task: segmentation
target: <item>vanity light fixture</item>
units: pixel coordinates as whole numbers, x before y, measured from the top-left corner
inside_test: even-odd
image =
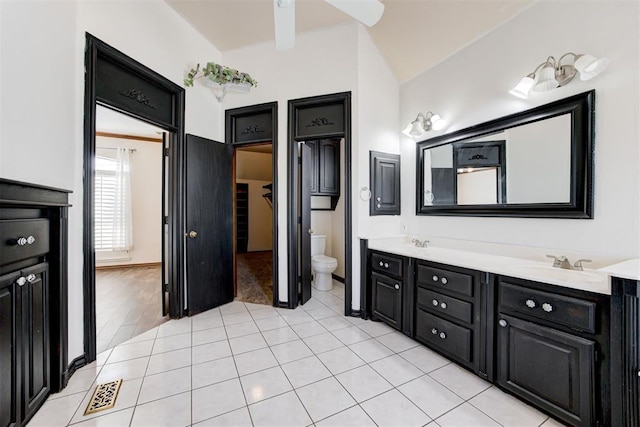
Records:
[[[446,126],[446,122],[439,115],[429,111],[426,114],[419,113],[414,121],[411,122],[402,132],[406,135],[414,139],[418,139],[427,132],[433,130],[438,130],[442,129]]]
[[[568,84],[579,72],[581,81],[586,81],[591,79],[601,73],[607,66],[610,61],[606,58],[596,58],[587,54],[577,54],[569,52],[564,54],[557,60],[552,56],[548,57],[546,61],[536,67],[534,71],[523,78],[514,88],[510,90],[510,94],[524,99],[528,98],[530,91],[539,92],[544,92]]]

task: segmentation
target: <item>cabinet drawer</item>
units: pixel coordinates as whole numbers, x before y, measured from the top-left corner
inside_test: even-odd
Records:
[[[501,307],[576,329],[596,333],[596,303],[589,301],[542,291],[530,289],[507,283],[501,282],[499,293]]]
[[[450,271],[429,266],[418,262],[417,267],[417,285],[420,287],[428,287],[437,290],[444,290],[471,297],[473,294],[473,276],[466,274]]]
[[[371,254],[371,266],[373,270],[388,275],[390,275],[401,278],[403,275],[403,259],[397,256],[381,253],[375,253],[375,252]]]
[[[49,251],[49,221],[46,219],[34,219],[30,220],[0,220],[0,265],[6,265],[18,261],[45,254]]]
[[[450,322],[419,309],[416,309],[416,337],[439,348],[457,358],[467,363],[471,362],[472,331],[466,328],[458,326]]]
[[[421,308],[438,313],[441,313],[470,324],[472,323],[473,308],[472,304],[461,300],[438,293],[434,291],[422,288],[417,288],[417,303]]]

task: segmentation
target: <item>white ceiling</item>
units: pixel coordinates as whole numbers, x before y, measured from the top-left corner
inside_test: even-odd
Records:
[[[528,7],[534,0],[382,0],[386,8],[381,19],[374,27],[366,28],[401,83],[412,79],[484,35]],[[259,43],[271,42],[274,50],[273,0],[164,0],[221,51],[235,49]],[[321,0],[295,0],[296,33],[353,22],[352,18]]]
[[[102,106],[97,105],[96,110],[96,132],[102,132],[159,138],[163,130],[155,126]]]

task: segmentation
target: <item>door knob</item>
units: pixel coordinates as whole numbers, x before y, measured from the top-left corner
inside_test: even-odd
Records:
[[[308,232],[309,236],[310,235],[314,234],[314,230],[313,229],[309,229]]]
[[[507,325],[507,324],[506,320],[502,319],[500,320],[498,321],[500,322],[498,322],[501,327],[506,327]]]
[[[196,238],[198,234],[196,233],[198,232],[191,230],[193,231],[191,231],[186,235],[191,238]]]

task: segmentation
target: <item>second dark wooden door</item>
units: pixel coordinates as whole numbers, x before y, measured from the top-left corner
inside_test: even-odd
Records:
[[[301,218],[300,223],[300,269],[301,267],[300,303],[305,304],[311,297],[311,235],[313,231],[311,228],[311,175],[308,171],[312,170],[312,148],[303,142],[300,147],[301,164],[300,171],[300,214]]]
[[[189,316],[229,302],[233,300],[233,252],[232,149],[229,145],[191,135],[186,135],[186,231],[186,254],[187,304]]]

